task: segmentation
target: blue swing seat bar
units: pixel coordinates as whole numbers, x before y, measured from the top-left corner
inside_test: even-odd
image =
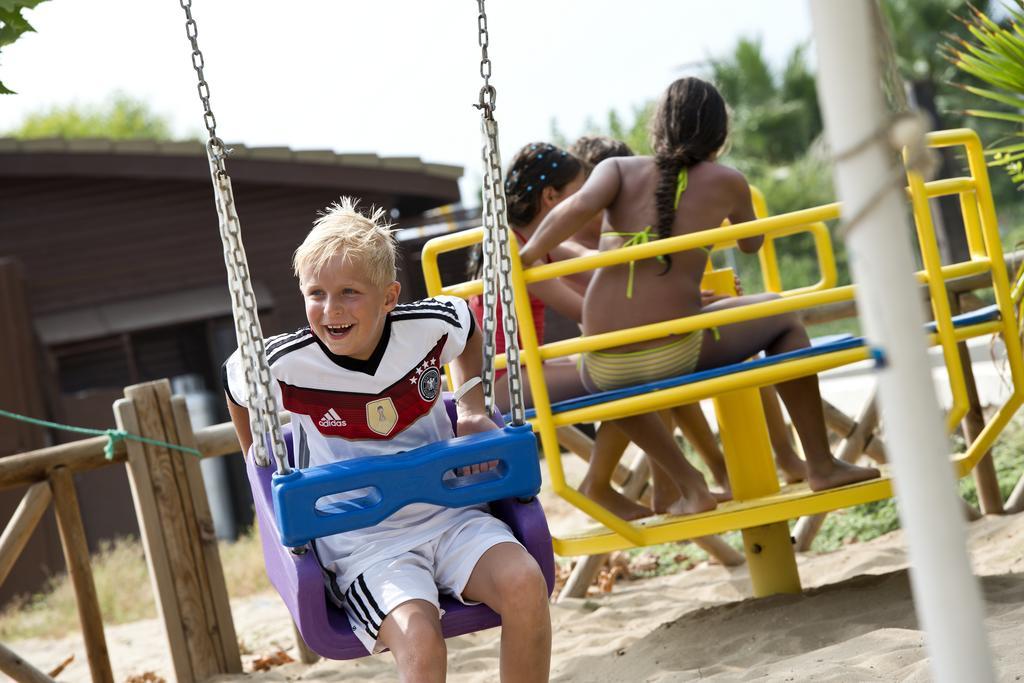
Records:
[[[529,425],[520,425],[433,443],[389,457],[371,456],[325,464],[274,476],[272,486],[275,512],[282,545],[295,548],[303,546],[314,539],[377,524],[402,507],[414,503],[429,503],[451,507],[461,507],[507,498],[531,498],[540,491],[541,481],[536,440]],[[455,473],[462,468],[491,461],[499,462],[494,469],[473,475],[459,476]],[[328,502],[321,499],[346,493],[353,497],[339,502]]]

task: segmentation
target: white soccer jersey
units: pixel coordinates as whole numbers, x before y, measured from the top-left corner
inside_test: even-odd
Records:
[[[333,354],[306,326],[292,334],[277,335],[264,341],[279,406],[290,412],[296,465],[302,467],[365,456],[394,454],[454,436],[443,401],[439,400],[442,388],[441,367],[461,354],[475,324],[465,300],[445,296],[399,305],[388,314],[380,342],[371,357],[365,361]],[[324,566],[336,573],[343,588],[369,565],[427,542],[458,521],[463,509],[415,503],[400,510],[378,525],[317,540],[317,551]],[[248,406],[240,353],[236,350],[224,365],[224,384],[230,398],[243,408]]]

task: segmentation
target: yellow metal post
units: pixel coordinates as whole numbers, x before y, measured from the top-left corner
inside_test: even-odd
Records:
[[[719,394],[714,400],[725,459],[734,498],[738,501],[762,497],[779,491],[779,487],[763,410],[758,389],[749,388]],[[754,595],[759,597],[780,593],[800,593],[801,586],[787,521],[742,530],[745,553],[749,568]]]

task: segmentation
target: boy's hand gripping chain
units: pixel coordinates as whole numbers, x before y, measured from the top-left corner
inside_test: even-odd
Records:
[[[209,160],[230,291],[237,340],[242,356],[251,430],[254,442],[253,452],[256,463],[265,466],[269,463],[267,448],[269,443],[277,463],[278,473],[289,473],[286,449],[277,417],[277,408],[272,391],[272,380],[266,359],[262,332],[241,236],[240,224],[235,208],[231,183],[225,165],[227,150],[215,131],[216,121],[211,109],[209,88],[203,73],[204,59],[197,42],[197,26],[191,15],[191,0],[179,0],[186,15],[186,33],[192,48],[192,62],[198,78],[198,93],[204,109],[204,121],[208,134],[207,151]]]
[[[502,303],[512,424],[521,425],[525,423],[525,415],[518,335],[518,327],[511,282],[511,260],[505,191],[498,144],[498,126],[493,114],[495,108],[496,90],[489,82],[491,63],[487,52],[489,41],[484,0],[478,0],[478,41],[481,48],[480,72],[484,81],[477,106],[481,111],[483,139],[482,155],[484,164],[482,217],[484,226],[483,251],[483,307],[484,361],[483,376],[486,410],[491,411],[493,406],[495,338],[495,280],[500,290]]]

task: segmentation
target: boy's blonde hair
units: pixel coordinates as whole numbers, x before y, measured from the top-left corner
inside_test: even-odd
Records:
[[[295,252],[293,258],[294,275],[301,278],[302,270],[310,269],[314,273],[319,273],[334,256],[341,254],[364,267],[367,275],[373,284],[384,287],[396,280],[396,244],[390,229],[391,225],[384,220],[385,209],[372,207],[367,215],[358,210],[358,200],[343,196],[339,201],[327,207],[319,216],[310,232]]]

